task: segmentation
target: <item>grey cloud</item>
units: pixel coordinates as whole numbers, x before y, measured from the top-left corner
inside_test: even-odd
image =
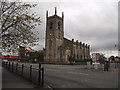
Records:
[[[45,45],[45,27],[46,29],[45,22],[45,13],[47,9],[49,11],[49,15],[53,15],[54,13],[54,7],[57,7],[57,13],[60,17],[61,16],[63,11],[65,15],[64,29],[65,35],[66,38],[70,39],[75,38],[73,39],[78,40],[88,44],[91,45],[91,52],[105,50],[110,49],[115,50],[114,45],[118,43],[118,21],[117,13],[118,14],[117,6],[117,2],[96,2],[93,0],[93,1],[88,3],[84,2],[75,3],[75,2],[54,2],[42,2],[38,3],[37,8],[34,9],[40,16],[42,20],[42,22],[41,26],[40,26],[35,29],[39,30],[40,34],[39,36],[40,38],[39,43],[40,41],[40,45],[35,47],[37,49],[42,49]]]

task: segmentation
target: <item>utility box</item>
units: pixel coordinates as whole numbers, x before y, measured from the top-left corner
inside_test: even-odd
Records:
[[[94,69],[98,69],[100,64],[101,63],[93,63],[94,67]]]
[[[89,60],[87,63],[87,69],[91,69],[91,62]]]

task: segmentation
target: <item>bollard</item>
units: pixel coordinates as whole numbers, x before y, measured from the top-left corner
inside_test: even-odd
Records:
[[[38,81],[38,85],[42,86],[41,85],[41,64],[39,64],[39,74]]]
[[[44,86],[44,66],[42,69],[42,86]]]
[[[22,75],[23,77],[23,72],[24,64],[22,64]]]
[[[30,65],[30,79],[31,81],[32,71],[32,65]]]

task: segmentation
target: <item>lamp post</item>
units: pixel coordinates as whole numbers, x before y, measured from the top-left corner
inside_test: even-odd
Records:
[[[119,42],[117,46],[115,43],[115,48],[116,48],[118,52],[118,57],[119,55],[120,47],[119,46]],[[117,68],[117,59],[115,57],[115,68]]]

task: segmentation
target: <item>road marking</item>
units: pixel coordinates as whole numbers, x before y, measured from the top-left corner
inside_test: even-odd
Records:
[[[76,72],[66,71],[66,73],[69,73],[79,75],[77,74],[82,75],[90,75],[86,73],[80,73]],[[60,72],[62,71],[60,70],[56,70],[46,69],[47,71]]]
[[[85,73],[84,73],[72,72],[71,73],[70,71],[66,73],[76,74],[79,75],[77,74],[82,75],[90,75]]]
[[[50,90],[54,90],[51,86],[47,85],[47,86]]]
[[[73,70],[75,69],[71,68],[59,67],[59,69],[66,70]]]
[[[56,70],[46,69],[48,71],[60,72],[60,70]]]

